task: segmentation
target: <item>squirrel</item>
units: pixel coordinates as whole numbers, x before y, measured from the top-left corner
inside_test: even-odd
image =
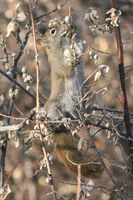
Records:
[[[75,25],[71,22],[71,18],[68,16],[64,17],[61,17],[50,20],[48,29],[42,38],[38,40],[40,45],[45,48],[48,57],[48,61],[50,65],[51,71],[51,92],[49,97],[45,105],[47,116],[50,120],[60,120],[64,117],[72,119],[79,119],[79,112],[82,113],[84,107],[79,102],[82,97],[82,92],[80,88],[84,80],[83,67],[81,59],[81,56],[84,51],[84,47],[83,42],[77,33],[77,29]],[[81,167],[81,175],[88,177],[95,177],[100,176],[103,169],[102,165],[96,156],[90,155],[89,158],[85,158],[80,150],[78,150],[78,143],[72,135],[71,131],[64,127],[61,126],[54,130],[53,138],[53,142],[56,147],[56,151],[59,158],[71,171],[77,173],[77,167],[80,163]]]

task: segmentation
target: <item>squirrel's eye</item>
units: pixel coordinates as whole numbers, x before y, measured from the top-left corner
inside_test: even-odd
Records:
[[[56,28],[52,28],[50,31],[50,33],[51,35],[55,35],[57,31]]]

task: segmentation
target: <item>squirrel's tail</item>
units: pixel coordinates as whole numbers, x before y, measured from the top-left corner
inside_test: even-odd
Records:
[[[85,176],[86,177],[99,178],[101,175],[103,171],[103,167],[99,160],[95,158],[92,158],[92,155],[90,155],[91,159],[89,157],[89,155],[88,155],[84,157],[80,151],[79,151],[72,135],[68,130],[68,132],[60,133],[55,133],[54,137],[53,135],[53,140],[56,146],[56,151],[57,155],[61,162],[63,162],[66,166],[69,169],[73,172],[77,174],[78,172],[78,165],[82,166],[81,167],[81,175]]]

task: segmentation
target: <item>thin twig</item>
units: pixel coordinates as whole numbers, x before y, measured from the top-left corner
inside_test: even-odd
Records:
[[[92,110],[101,111],[105,111],[117,113],[122,114],[124,114],[124,111],[111,108],[101,107],[92,106],[91,110],[92,108]],[[132,115],[133,117],[133,113],[129,113],[131,117]]]
[[[31,28],[29,28],[26,33],[25,36],[25,37],[22,43],[21,43],[19,52],[17,56],[15,57],[13,66],[12,67],[13,69],[16,65],[17,67],[17,64],[19,60],[23,54],[23,53],[28,41],[29,35],[31,32]]]
[[[31,16],[32,30],[33,37],[34,43],[35,55],[36,69],[36,109],[38,113],[39,110],[39,65],[38,52],[36,40],[35,27],[35,23],[33,15],[32,2],[32,0],[29,0],[29,7]]]
[[[77,199],[75,200],[80,200],[80,196],[81,186],[80,182],[81,184],[81,165],[78,165],[77,168]]]
[[[129,138],[133,139],[133,136],[130,121],[129,110],[127,98],[126,86],[125,77],[124,63],[123,48],[121,36],[120,24],[118,27],[115,27],[115,35],[117,44],[118,58],[119,73],[121,86],[122,97],[121,97],[124,108],[124,119],[126,128],[126,132],[127,138]],[[128,141],[129,150],[131,158],[132,172],[133,174],[133,143],[132,141]],[[110,5],[111,3],[112,8],[117,8],[116,1],[114,0],[110,0]]]
[[[117,187],[118,193],[119,195],[122,200],[124,200],[124,197],[122,191],[121,193],[121,189],[120,187],[117,183],[115,179],[106,166],[105,162],[104,161],[101,156],[101,154],[97,148],[95,144],[94,140],[87,128],[82,117],[80,113],[78,111],[79,116],[83,126],[85,133],[86,131],[86,136],[87,134],[89,138],[86,138],[87,142],[89,141],[89,143],[91,143],[93,145],[94,149],[97,154],[97,155],[103,166],[107,174],[110,178],[115,187],[116,189]]]
[[[115,56],[115,54],[108,52],[102,51],[89,46],[89,48],[99,53],[108,55],[113,56]]]
[[[0,113],[0,116],[7,118],[13,119],[16,120],[24,120],[26,118],[19,118],[11,116],[10,116]]]
[[[93,188],[94,189],[105,189],[112,192],[116,193],[117,190],[106,185],[98,184],[91,185],[83,183],[81,183],[81,186],[89,186]],[[77,183],[75,182],[68,182],[61,180],[55,178],[54,180],[55,182],[69,185],[73,185],[77,186]],[[122,192],[126,194],[124,195],[130,196],[128,197],[133,197],[133,192],[127,191],[125,190]]]
[[[20,42],[20,49],[18,55],[15,57],[14,62],[11,68],[12,69],[11,74],[12,72],[12,79],[16,80],[17,78],[17,65],[19,60],[23,54],[24,49],[27,43],[29,35],[31,31],[32,30],[28,30],[28,31],[25,36],[24,40],[21,44]],[[8,141],[8,134],[6,131],[5,136],[5,141],[1,148],[2,153],[1,158],[1,162],[0,179],[0,187],[2,188],[4,184],[5,172],[5,163],[6,153]],[[12,98],[10,101],[6,115],[9,116],[12,114],[13,104],[13,102],[15,98],[14,94]],[[6,125],[9,125],[10,123],[10,118],[7,118],[6,123]],[[16,88],[16,84],[13,84],[12,89],[13,92]],[[4,53],[7,55],[7,52]]]
[[[52,189],[53,199],[56,200],[57,200],[55,191],[54,186],[53,178],[52,175],[50,167],[49,162],[46,151],[44,147],[42,147],[43,155],[44,153],[44,158],[46,162],[47,169],[48,173],[48,178],[50,183],[51,191]],[[40,133],[40,139],[42,143],[43,141],[43,139],[41,134]]]
[[[3,132],[11,131],[14,131],[14,134],[16,134],[15,131],[22,129],[26,123],[26,121],[29,119],[26,119],[21,122],[21,123],[14,125],[1,126],[0,128],[0,132],[2,132],[2,133],[3,134],[0,134],[1,135],[6,134],[4,133]]]
[[[68,12],[69,17],[71,17],[71,0],[69,0],[68,7],[69,7]]]
[[[39,65],[38,52],[36,40],[35,27],[35,23],[33,15],[32,2],[32,0],[29,0],[29,6],[31,17],[32,26],[32,30],[34,42],[35,54],[36,70],[36,111],[38,114],[39,110],[39,105],[40,107],[39,102]],[[44,156],[44,160],[45,158],[48,174],[48,178],[50,182],[50,186],[52,191],[53,197],[54,200],[57,200],[55,191],[54,186],[52,175],[50,168],[50,167],[46,151],[44,147],[42,147],[42,149]],[[41,130],[39,124],[38,125],[39,120],[39,116],[37,113],[36,118],[36,122],[38,126],[39,130],[40,128],[40,134],[41,132]],[[41,133],[40,135],[40,141],[43,142],[43,140]]]
[[[14,79],[3,71],[3,70],[0,69],[0,73],[3,75],[9,80],[21,89],[27,94],[31,97],[34,99],[32,100],[36,100],[36,97],[34,95],[24,88],[25,87],[21,85],[18,81]]]
[[[54,10],[50,11],[49,12],[34,18],[36,20],[40,20],[40,19],[49,15],[57,11],[59,9],[55,8],[57,9],[52,9]]]

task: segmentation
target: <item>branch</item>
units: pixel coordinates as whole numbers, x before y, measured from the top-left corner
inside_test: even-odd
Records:
[[[0,73],[13,83],[21,89],[32,98],[35,100],[36,100],[36,97],[34,95],[24,88],[25,87],[21,85],[18,81],[14,79],[3,71],[3,70],[0,69]]]
[[[1,126],[0,128],[0,132],[14,131],[14,132],[21,129],[22,128],[23,128],[26,123],[26,121],[29,119],[27,119],[18,124],[14,125]],[[2,135],[1,133],[0,135]],[[3,134],[4,134],[4,133],[3,132]]]
[[[122,43],[121,34],[120,25],[117,27],[115,27],[115,35],[117,44],[118,56],[118,61],[119,73],[121,86],[122,98],[121,96],[124,108],[124,120],[126,128],[126,132],[127,138],[129,138],[133,139],[133,137],[130,121],[129,110],[126,91],[125,75],[124,64],[123,51],[123,47]],[[129,151],[131,158],[132,172],[133,174],[133,142],[128,140]],[[110,0],[110,5],[111,3],[112,8],[117,8],[116,1],[114,0]]]
[[[101,107],[92,106],[91,110],[92,108],[92,110],[101,111],[105,111],[117,113],[122,114],[124,114],[124,111],[111,108]],[[133,117],[133,113],[129,113],[131,117],[132,115]]]
[[[97,148],[94,141],[92,135],[91,137],[90,133],[87,128],[83,121],[81,116],[80,116],[83,126],[83,127],[85,131],[89,137],[88,139],[87,137],[87,142],[90,141],[94,148],[95,152],[96,152],[98,157],[102,164],[107,174],[110,178],[111,182],[112,182],[117,190],[119,197],[123,200],[125,199],[122,191],[121,190],[120,186],[118,185],[115,179],[110,172],[106,166],[106,165],[103,159],[102,158],[101,154]]]
[[[40,19],[49,15],[57,11],[59,9],[55,8],[57,9],[52,9],[54,10],[50,11],[47,13],[34,18],[36,20],[40,20]]]
[[[36,111],[38,114],[39,110],[39,67],[40,67],[39,65],[38,52],[36,40],[35,28],[36,24],[34,20],[33,11],[33,4],[32,6],[33,1],[31,0],[29,0],[29,7],[31,18],[32,31],[34,43],[35,54],[36,70]],[[55,191],[54,186],[54,184],[52,174],[50,168],[49,162],[48,160],[47,153],[44,146],[43,145],[42,149],[44,156],[44,160],[45,158],[48,174],[48,181],[49,181],[53,196],[53,199],[56,200],[57,200]],[[41,133],[41,129],[38,123],[39,121],[39,115],[36,115],[36,121],[38,129],[40,129],[40,141],[43,142],[43,139]]]
[[[110,187],[106,185],[98,184],[91,185],[83,183],[81,183],[81,186],[89,186],[93,188],[94,189],[106,189],[108,191],[116,193],[117,191],[117,190],[113,188],[113,189]],[[55,178],[55,182],[69,185],[75,185],[76,187],[77,183],[75,182],[67,182],[62,180],[56,179]],[[133,192],[128,191],[124,190],[123,192],[126,196],[133,197]]]
[[[15,57],[13,66],[12,67],[12,68],[16,67],[19,60],[23,54],[25,47],[28,41],[29,35],[31,32],[31,28],[28,28],[30,29],[26,32],[25,37],[23,42],[21,43],[19,52],[17,56]]]
[[[36,25],[34,19],[33,15],[32,0],[29,0],[29,7],[31,18],[32,32],[34,44],[35,54],[36,69],[36,107],[38,113],[39,110],[39,66],[38,51],[36,41],[35,26]]]
[[[22,43],[20,43],[20,49],[18,55],[15,57],[13,65],[11,66],[12,72],[11,70],[12,75],[12,79],[16,80],[17,78],[17,65],[19,60],[23,54],[24,49],[27,43],[29,35],[31,31],[31,28],[29,28],[29,29],[25,35],[25,37]],[[5,161],[7,148],[8,142],[8,134],[9,133],[5,132],[5,141],[1,148],[2,153],[1,155],[1,159],[0,176],[0,187],[2,188],[4,184],[5,172]],[[15,98],[14,94],[11,100],[10,99],[9,105],[7,111],[6,115],[11,116],[13,108],[13,101]],[[7,118],[6,121],[6,125],[9,125],[10,123],[10,118]],[[13,84],[12,87],[13,92],[16,88],[16,84]],[[7,56],[7,52],[5,51],[4,51],[6,56]],[[5,58],[8,59],[8,57]]]

